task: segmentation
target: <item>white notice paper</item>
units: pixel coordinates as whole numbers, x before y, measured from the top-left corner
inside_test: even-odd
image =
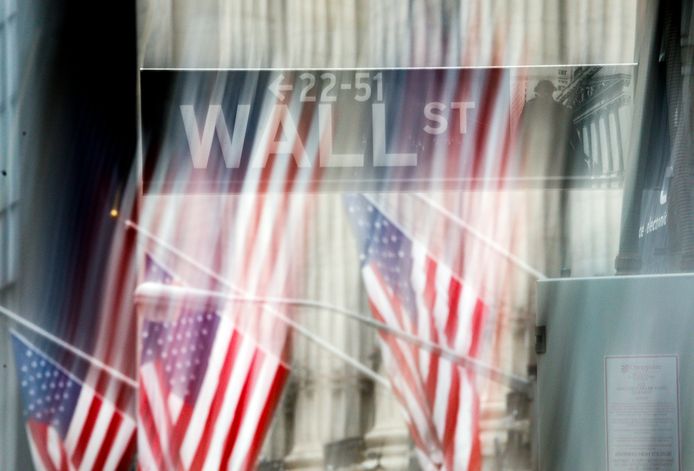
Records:
[[[680,471],[678,359],[676,355],[659,355],[655,356],[605,356],[605,371],[607,455],[609,471]]]

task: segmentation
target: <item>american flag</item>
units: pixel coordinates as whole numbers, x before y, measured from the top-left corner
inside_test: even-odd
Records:
[[[76,470],[106,470],[127,469],[133,456],[135,441],[135,422],[132,418],[99,395],[91,388],[77,379],[46,356],[18,334],[13,332],[12,340],[21,389],[23,408],[30,448],[35,468],[39,470],[69,471]]]
[[[169,285],[177,285],[182,286],[184,285],[183,281],[174,276],[171,271],[166,268],[150,254],[146,252],[145,256],[144,281],[150,282],[154,282]]]
[[[286,324],[277,320],[275,307],[258,304],[237,303],[231,305],[221,313],[209,311],[186,311],[169,320],[145,319],[141,329],[138,416],[140,423],[138,438],[140,467],[146,469],[251,469],[257,459],[264,436],[288,376],[288,367],[280,360],[288,349],[290,334]],[[298,259],[303,225],[309,207],[307,193],[315,179],[306,175],[298,177],[286,159],[272,159],[258,178],[248,178],[244,181],[241,195],[227,200],[224,214],[230,215],[229,226],[234,228],[230,244],[221,231],[210,231],[210,245],[200,251],[205,255],[215,250],[213,241],[218,240],[219,252],[208,257],[223,280],[219,284],[235,294],[254,296],[285,295],[295,281],[292,262]],[[161,227],[175,233],[162,235],[165,239],[176,240],[177,229],[192,217],[189,208],[172,200],[168,208],[157,207],[153,214],[165,213],[170,221]],[[145,280],[169,284],[176,283],[162,266],[150,258],[145,269]],[[308,128],[315,118],[314,107],[306,107],[300,112],[299,129]],[[269,102],[262,113],[268,130],[280,117]],[[272,147],[273,134],[255,143],[262,148],[254,151],[264,156],[266,146]],[[303,106],[297,95],[289,100],[291,109]],[[302,154],[302,143],[297,139],[291,147]],[[167,232],[155,225],[155,233]]]
[[[422,244],[410,238],[363,195],[348,195],[345,202],[350,219],[357,235],[362,274],[372,313],[377,320],[426,340],[446,345],[462,355],[477,356],[487,307],[473,288],[465,284],[449,269],[432,258]],[[395,393],[406,413],[406,418],[421,464],[425,469],[478,470],[482,466],[479,436],[479,402],[472,373],[445,359],[382,332],[382,352],[385,367]]]
[[[180,312],[175,319],[165,320],[144,319],[142,327],[141,360],[139,373],[138,436],[139,464],[143,470],[188,470],[211,469],[245,470],[253,467],[289,373],[288,367],[275,355],[262,348],[252,336],[243,334],[237,329],[231,317],[209,310],[193,309]]]

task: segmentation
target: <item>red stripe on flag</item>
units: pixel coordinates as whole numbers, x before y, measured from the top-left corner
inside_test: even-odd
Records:
[[[174,425],[173,428],[171,440],[171,450],[179,450],[184,438],[194,410],[185,400],[183,403],[178,419]]]
[[[430,258],[426,256],[425,269],[425,285],[423,293],[423,297],[425,301],[427,312],[433,314],[436,300],[436,273],[437,267],[435,262]]]
[[[398,372],[403,377],[405,384],[413,395],[418,407],[426,418],[427,424],[427,430],[417,431],[420,437],[422,433],[429,437],[436,442],[436,446],[440,448],[437,437],[435,427],[431,420],[431,414],[430,403],[427,402],[421,384],[418,380],[419,375],[416,375],[409,367],[404,355],[396,338],[388,333],[381,331],[380,336],[391,352],[398,367]],[[374,318],[382,323],[386,322],[378,310],[373,302],[369,298],[369,304],[371,308]],[[406,410],[409,408],[402,394],[401,395],[402,403]],[[390,384],[393,385],[392,379]],[[411,415],[411,411],[407,413]]]
[[[210,406],[210,410],[203,430],[203,434],[200,440],[192,463],[190,469],[195,470],[202,469],[206,459],[213,433],[215,424],[222,406],[231,374],[242,339],[238,332],[234,331],[228,347],[213,400]]]
[[[481,336],[486,308],[485,304],[478,298],[476,301],[470,327],[471,329],[471,342],[469,351],[469,355],[476,356],[478,352]]]
[[[475,130],[474,151],[474,156],[472,174],[472,178],[482,178],[485,176],[483,171],[484,167],[487,147],[491,142],[491,132],[488,124],[492,122],[492,117],[497,105],[498,99],[502,94],[499,91],[501,87],[503,74],[507,73],[502,70],[493,69],[487,73],[489,74],[485,83],[483,99],[480,101],[481,105],[477,120],[477,125]]]
[[[438,374],[440,354],[437,352],[430,353],[428,372],[426,380],[426,386],[427,400],[432,404],[436,395],[436,388],[438,380]],[[439,342],[439,337],[433,313],[431,313],[428,317],[430,324],[429,328],[431,333],[430,341],[436,344]],[[424,313],[420,313],[417,315],[424,315]]]
[[[163,459],[163,451],[159,441],[159,437],[154,424],[154,418],[149,403],[147,391],[143,381],[140,379],[140,402],[139,400],[140,426],[144,431],[157,468],[158,469],[162,469]]]
[[[376,266],[371,265],[371,271],[374,275],[378,283],[378,288],[381,293],[385,295],[389,306],[392,310],[395,316],[396,321],[396,325],[394,326],[409,333],[415,333],[412,326],[412,323],[409,319],[407,313],[403,313],[402,305],[399,300],[385,282],[380,272]],[[415,345],[411,347],[412,352],[415,352],[417,348]]]
[[[259,419],[255,434],[252,443],[245,461],[241,469],[246,470],[251,470],[256,462],[258,454],[271,419],[281,396],[285,384],[289,375],[289,369],[280,363],[278,368],[268,395],[268,399],[261,415]]]
[[[459,301],[462,289],[462,284],[452,277],[449,285],[448,296],[449,301],[447,322],[444,329],[446,337],[449,343],[454,342],[458,329],[459,314],[458,316]]]
[[[390,349],[406,383],[415,395],[423,411],[428,411],[428,405],[424,398],[422,388],[415,374],[411,369],[399,344],[398,339],[386,332],[380,331],[380,335],[383,341],[387,344]],[[374,318],[380,322],[385,323],[385,320],[371,300],[368,301],[371,307]]]
[[[264,359],[264,354],[259,350],[255,350],[250,368],[244,385],[240,395],[238,404],[224,444],[224,449],[220,469],[227,469],[230,457],[233,449],[243,420],[247,414],[248,403],[252,394]]]
[[[122,415],[116,411],[114,411],[106,433],[101,444],[99,452],[93,465],[93,469],[98,470],[102,469],[110,452],[123,419]]]
[[[159,361],[155,361],[154,365],[160,397],[164,402],[163,406],[164,410],[164,417],[162,417],[166,429],[167,437],[161,437],[167,442],[161,445],[167,445],[167,451],[165,455],[167,466],[171,469],[182,470],[183,467],[178,449],[172,446],[173,425],[168,410],[167,398],[169,397],[170,392],[165,374]]]
[[[430,258],[426,256],[425,267],[425,285],[423,295],[425,301],[426,311],[417,313],[418,316],[426,316],[425,320],[429,321],[430,340],[434,343],[438,343],[439,339],[434,313],[436,302],[436,280],[437,264]],[[430,354],[425,386],[426,396],[428,403],[432,404],[435,398],[438,379],[438,368],[440,355],[437,353]]]
[[[438,380],[439,366],[440,355],[438,352],[430,353],[428,372],[426,380],[426,396],[428,404],[433,404],[435,399]],[[432,341],[438,344],[438,340],[435,335]]]
[[[40,459],[47,470],[54,471],[58,471],[52,460],[48,452],[48,428],[45,424],[30,420],[27,422],[31,435],[31,439],[33,442]]]
[[[124,230],[122,245],[117,252],[119,259],[115,264],[115,276],[109,289],[111,294],[111,304],[106,301],[102,309],[106,314],[101,316],[99,330],[106,335],[99,335],[103,348],[99,350],[99,355],[107,364],[115,365],[127,374],[133,371],[129,368],[134,362],[135,342],[138,335],[125,335],[121,337],[113,333],[123,332],[134,333],[136,329],[136,316],[130,315],[132,296],[135,281],[133,263],[136,247],[137,235],[136,231]],[[95,391],[105,397],[113,380],[108,373],[100,369],[92,370],[97,376],[94,385]],[[118,409],[124,410],[133,396],[130,386],[118,381],[115,405]],[[132,220],[136,220],[136,206],[132,211]],[[124,342],[117,346],[116,339]]]
[[[69,471],[69,462],[63,441],[61,439],[60,446],[60,460],[61,458],[60,469],[62,471]]]
[[[134,430],[130,437],[128,444],[125,449],[116,468],[117,471],[126,471],[131,469],[131,462],[137,448],[136,435]],[[142,469],[139,463],[137,465],[137,469],[140,470]]]
[[[443,443],[444,459],[448,470],[453,470],[456,446],[455,441],[455,434],[457,426],[457,418],[460,405],[460,383],[461,379],[459,369],[456,365],[449,363],[449,368],[451,368],[451,382],[449,398],[450,398],[446,412],[445,423],[443,434]]]
[[[81,433],[77,442],[76,447],[72,455],[72,460],[76,467],[79,468],[92,435],[93,429],[97,419],[98,414],[102,404],[101,398],[97,395],[93,395],[91,403]]]

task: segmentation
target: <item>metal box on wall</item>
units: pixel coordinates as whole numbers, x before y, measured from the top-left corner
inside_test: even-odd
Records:
[[[675,275],[556,279],[539,282],[537,320],[539,339],[536,407],[539,470],[596,470],[677,470],[694,469],[694,447],[688,446],[694,439],[694,406],[685,393],[694,389],[694,375],[690,373],[694,352],[694,275]]]

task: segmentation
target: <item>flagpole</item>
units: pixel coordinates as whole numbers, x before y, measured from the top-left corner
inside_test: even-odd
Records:
[[[436,202],[420,193],[415,193],[414,197],[427,204],[431,207],[451,220],[477,238],[492,249],[506,258],[521,269],[538,280],[544,280],[548,278],[542,273],[489,237],[482,233],[453,213]]]
[[[387,379],[332,345],[321,337],[317,336],[301,325],[268,306],[263,306],[264,311],[265,310],[310,340],[349,364],[353,367],[384,387],[390,390],[390,384]],[[219,274],[201,264],[189,256],[130,220],[126,220],[125,225],[155,242],[217,281],[232,290],[243,295],[236,298],[241,300],[250,299],[245,291],[237,287],[224,278]],[[221,293],[213,292],[209,292],[219,295]]]
[[[101,361],[77,348],[33,323],[32,323],[5,307],[0,305],[0,312],[11,320],[36,333],[64,349],[69,351],[76,356],[90,363],[96,367],[108,373],[115,378],[136,389],[138,388],[138,383],[133,379]]]
[[[372,327],[383,330],[426,349],[439,353],[446,358],[456,363],[482,373],[492,379],[518,391],[527,391],[530,387],[530,382],[525,378],[504,372],[494,367],[467,356],[460,355],[451,349],[440,344],[427,341],[411,334],[341,307],[310,300],[304,300],[285,298],[255,298],[244,293],[214,271],[201,264],[194,259],[133,222],[129,220],[125,222],[126,226],[138,232],[192,265],[220,283],[247,296],[237,297],[230,296],[210,290],[208,294],[214,296],[226,296],[237,300],[253,302],[273,302],[277,304],[293,304],[330,310]],[[367,373],[371,378],[374,373],[386,382],[384,378],[319,338],[317,338],[325,348],[339,352],[340,357],[361,371],[365,368],[372,374]],[[273,314],[281,315],[274,310]]]
[[[270,298],[266,299],[239,295],[230,295],[215,291],[170,285],[153,282],[145,282],[136,289],[136,297],[150,300],[165,297],[170,300],[175,301],[191,296],[199,296],[207,300],[213,299],[262,304],[298,304],[290,302],[283,303]],[[270,312],[273,316],[286,324],[307,338],[341,359],[347,362],[365,375],[389,389],[390,385],[387,379],[377,373],[332,345],[324,339],[316,335],[300,324],[284,315],[278,311],[266,305],[261,307]]]
[[[463,355],[442,344],[427,340],[354,311],[334,305],[313,300],[273,297],[267,298],[244,298],[253,302],[263,302],[283,304],[289,304],[313,308],[330,310],[340,315],[393,335],[399,338],[431,352],[436,353],[456,364],[472,370],[508,387],[513,390],[527,392],[531,386],[531,382],[525,378],[502,370],[467,355]]]
[[[516,391],[527,392],[531,384],[528,380],[518,375],[510,374],[476,359],[465,355],[461,355],[453,350],[441,344],[428,341],[407,332],[341,307],[313,300],[281,297],[262,297],[230,295],[221,292],[197,288],[191,288],[167,285],[154,282],[149,282],[141,284],[137,292],[153,297],[159,297],[166,294],[178,296],[192,295],[225,300],[258,304],[280,304],[307,307],[317,309],[326,309],[379,330],[385,331],[408,342],[438,354],[454,363],[482,374]],[[284,322],[294,322],[286,318]],[[298,324],[296,328],[305,329]]]

